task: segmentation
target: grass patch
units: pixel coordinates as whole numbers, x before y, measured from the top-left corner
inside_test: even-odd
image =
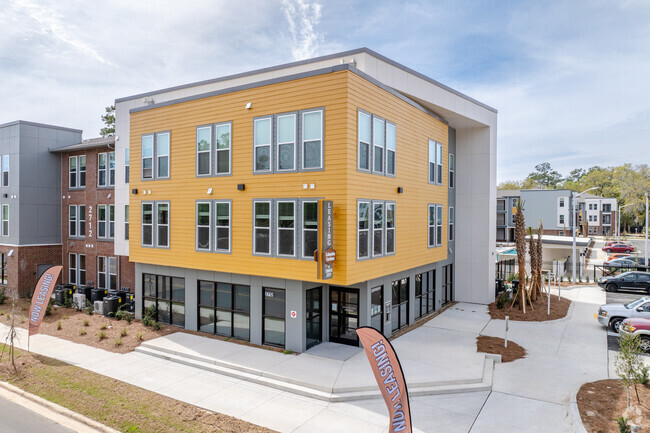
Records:
[[[5,354],[0,363],[0,380],[8,382],[28,392],[39,396],[123,432],[152,433],[172,433],[176,432],[189,433],[228,432],[270,432],[270,430],[224,415],[207,411],[113,379],[49,358],[16,350],[16,364],[20,370],[15,374]],[[0,352],[8,350],[4,345],[0,345]]]

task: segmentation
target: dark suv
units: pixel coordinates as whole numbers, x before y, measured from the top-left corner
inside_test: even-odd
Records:
[[[598,281],[599,286],[610,292],[615,292],[621,289],[626,290],[642,290],[650,294],[650,273],[646,272],[626,272],[615,276],[601,277]]]

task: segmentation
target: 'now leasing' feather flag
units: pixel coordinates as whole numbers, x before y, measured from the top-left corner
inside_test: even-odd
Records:
[[[412,433],[411,418],[407,387],[399,360],[392,346],[386,337],[373,328],[369,327],[361,327],[356,330],[372,369],[389,412],[390,422],[390,433],[399,432]]]
[[[31,303],[29,313],[29,331],[28,336],[30,336],[38,333],[42,321],[49,301],[61,271],[63,267],[59,265],[48,268],[42,275],[36,284]]]

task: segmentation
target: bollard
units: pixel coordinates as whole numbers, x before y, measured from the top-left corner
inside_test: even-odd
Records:
[[[508,346],[508,335],[507,337],[509,326],[509,316],[505,316],[505,348],[509,347]]]

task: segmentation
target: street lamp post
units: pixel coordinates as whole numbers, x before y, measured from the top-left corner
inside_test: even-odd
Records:
[[[621,210],[629,206],[633,205],[633,203],[630,203],[623,206],[618,205],[618,211],[616,217],[617,221],[618,219],[617,228],[617,243],[621,242],[620,241],[620,220]]]
[[[572,249],[572,278],[571,280],[574,284],[576,281],[576,230],[577,210],[576,201],[578,197],[588,191],[599,188],[597,187],[593,187],[578,193],[572,191],[572,222],[571,220],[573,238]]]

